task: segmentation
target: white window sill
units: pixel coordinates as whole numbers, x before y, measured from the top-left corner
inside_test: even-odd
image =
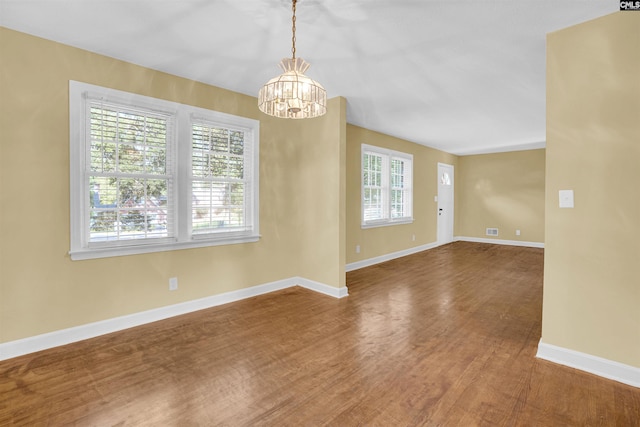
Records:
[[[405,224],[410,224],[414,222],[413,218],[408,219],[388,220],[382,221],[370,222],[361,224],[361,229],[365,229],[381,227],[398,225]]]
[[[193,240],[186,242],[177,242],[154,244],[134,245],[128,246],[93,248],[86,248],[77,250],[73,250],[69,252],[72,261],[122,256],[187,249],[215,246],[246,243],[251,243],[259,241],[261,235],[252,235],[252,236],[220,238],[214,240],[208,239],[203,239]]]

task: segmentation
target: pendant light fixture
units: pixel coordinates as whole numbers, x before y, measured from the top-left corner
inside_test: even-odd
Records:
[[[296,58],[296,6],[297,0],[292,0],[292,58],[282,59],[279,65],[284,70],[282,74],[270,80],[260,89],[258,97],[258,106],[261,111],[269,115],[282,118],[298,119],[318,117],[326,114],[326,91],[321,84],[303,74],[310,66],[303,58]]]

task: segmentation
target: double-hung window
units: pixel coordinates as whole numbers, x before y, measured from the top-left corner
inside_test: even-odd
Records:
[[[190,106],[71,81],[70,86],[70,119],[71,259],[85,259],[226,244],[258,241],[258,145],[259,125],[257,121]]]
[[[251,159],[251,146],[247,142],[247,134],[244,130],[233,128],[201,118],[192,123],[192,133],[191,174],[190,181],[192,201],[191,206],[192,232],[194,238],[208,237],[213,233],[242,234],[249,230],[252,225],[251,218],[252,210],[244,201],[252,199],[252,174],[250,169]]]
[[[412,222],[412,173],[413,155],[364,144],[362,144],[362,228]]]

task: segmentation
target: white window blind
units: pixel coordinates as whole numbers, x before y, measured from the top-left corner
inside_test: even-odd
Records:
[[[391,157],[390,176],[390,204],[390,217],[393,219],[411,217],[411,196],[412,192],[411,181],[411,161],[406,159],[395,157]]]
[[[172,138],[173,116],[131,109],[124,106],[91,99],[87,104],[89,121],[89,159],[86,172],[89,183],[89,244],[95,243],[136,240],[138,244],[148,239],[167,238],[174,237],[174,214],[172,195],[173,177],[171,173],[172,153]]]
[[[71,257],[75,260],[226,244],[254,242],[259,239],[258,183],[259,121],[186,105],[70,81],[70,202]]]
[[[363,155],[363,221],[366,222],[383,219],[385,214],[385,205],[383,179],[383,163],[386,158],[373,152],[365,152]]]
[[[194,235],[204,235],[214,233],[226,233],[245,232],[253,227],[251,220],[253,210],[252,199],[252,160],[251,145],[247,143],[247,130],[230,128],[217,124],[196,120],[192,126],[192,166],[191,171],[192,205],[191,209],[192,231]]]
[[[369,145],[362,144],[362,227],[370,227],[412,222],[412,166],[413,160],[412,155]]]

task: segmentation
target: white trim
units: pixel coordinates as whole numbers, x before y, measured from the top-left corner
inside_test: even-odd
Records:
[[[533,150],[546,148],[546,141],[538,141],[536,142],[524,143],[516,145],[496,146],[487,146],[479,148],[475,147],[471,149],[462,149],[447,151],[450,153],[459,156],[463,156],[483,154],[501,153],[505,152]]]
[[[194,300],[118,317],[52,332],[0,344],[0,361],[51,348],[60,346],[114,332],[173,317],[245,299],[288,288],[298,286],[336,298],[341,298],[348,295],[347,287],[337,288],[324,284],[299,277],[291,278]]]
[[[354,262],[346,265],[345,269],[347,272],[356,270],[388,261],[394,259],[406,256],[427,250],[434,248],[438,246],[437,242],[431,243],[415,247],[399,251],[376,257],[364,260]]]
[[[511,240],[493,239],[457,236],[454,237],[454,241],[461,241],[479,243],[485,243],[505,245],[527,247],[544,248],[544,243],[542,242],[519,241]]]
[[[324,284],[322,283],[299,277],[296,277],[295,279],[298,286],[320,293],[336,298],[342,298],[348,296],[348,291],[347,287],[338,288]]]
[[[237,237],[226,239],[219,238],[214,240],[202,238],[184,242],[169,242],[162,244],[153,244],[112,247],[88,249],[82,249],[68,253],[73,261],[111,257],[132,255],[148,253],[171,251],[216,246],[238,244],[259,242],[261,235],[252,235],[243,237]]]
[[[640,388],[640,368],[631,366],[599,357],[545,343],[540,340],[536,357],[542,359],[573,368],[626,384],[632,386]]]
[[[403,218],[398,220],[377,220],[368,222],[365,224],[361,224],[361,229],[379,228],[380,227],[392,226],[406,224],[412,224],[415,220],[412,218]]]

